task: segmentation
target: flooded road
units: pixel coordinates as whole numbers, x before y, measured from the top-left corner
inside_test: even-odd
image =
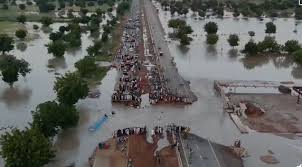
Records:
[[[179,72],[183,77],[191,82],[191,88],[198,98],[197,102],[187,106],[175,105],[155,106],[138,109],[117,105],[112,106],[111,97],[117,77],[116,69],[111,69],[98,87],[102,95],[97,99],[89,99],[81,100],[77,105],[80,111],[80,119],[78,127],[67,130],[58,135],[55,144],[57,151],[57,157],[49,166],[62,167],[75,161],[77,167],[84,167],[88,165],[88,159],[98,142],[103,141],[111,137],[115,129],[134,126],[146,126],[165,125],[169,123],[174,123],[191,127],[193,133],[221,144],[232,145],[236,138],[240,138],[243,146],[247,148],[250,156],[244,160],[245,167],[267,167],[272,165],[267,165],[260,161],[259,157],[267,154],[267,150],[272,150],[280,163],[273,167],[295,167],[302,162],[302,140],[292,140],[269,134],[264,134],[253,132],[246,135],[241,135],[227,114],[222,111],[222,102],[213,90],[213,79],[247,79],[270,80],[292,80],[301,83],[302,76],[301,69],[289,60],[283,61],[272,58],[257,58],[250,60],[242,60],[243,56],[229,54],[230,47],[226,41],[227,36],[221,37],[216,48],[209,48],[204,44],[205,36],[203,30],[204,21],[188,17],[188,22],[197,34],[203,34],[196,37],[188,49],[179,48],[177,41],[169,44],[171,54],[175,59]],[[54,60],[52,55],[47,54],[47,49],[44,45],[48,43],[48,34],[37,32],[40,37],[28,43],[25,51],[16,50],[11,53],[19,58],[23,58],[31,64],[32,72],[24,79],[20,77],[12,89],[4,82],[0,80],[0,126],[16,126],[23,129],[31,119],[31,112],[37,104],[50,100],[54,100],[56,96],[53,90],[55,78],[55,72],[62,73],[75,70],[73,64],[86,55],[86,48],[93,43],[88,34],[82,34],[82,47],[78,50],[68,52],[61,60]],[[228,34],[236,32],[241,34],[241,46],[249,39],[247,31],[253,30],[257,33],[255,39],[262,39],[264,34],[265,21],[261,22],[255,19],[241,20],[227,19],[223,20],[216,20],[222,33]],[[278,40],[284,41],[291,37],[295,39],[302,39],[302,24],[298,24],[298,34],[292,34],[295,24],[294,20],[277,19],[276,23],[278,32],[276,36]],[[97,132],[90,133],[87,128],[106,113],[110,116],[108,120]],[[160,10],[159,14],[165,30],[169,31],[166,24],[170,16]],[[47,66],[49,62],[55,65],[55,71],[50,72]],[[61,24],[52,24],[53,29],[57,29]],[[111,116],[111,111],[116,111],[115,115]],[[32,23],[28,23],[30,28]],[[1,167],[4,162],[0,162]]]

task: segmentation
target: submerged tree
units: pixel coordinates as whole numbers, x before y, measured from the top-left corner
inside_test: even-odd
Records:
[[[20,29],[15,32],[15,36],[19,38],[20,39],[24,39],[27,35],[27,31],[22,29]]]
[[[249,55],[253,55],[258,53],[258,48],[256,43],[252,41],[250,41],[246,44],[245,45],[243,52],[248,54]]]
[[[77,68],[79,72],[82,77],[86,77],[95,71],[96,71],[97,67],[97,65],[95,63],[95,59],[93,57],[89,56],[85,56],[84,58],[75,63],[75,67]]]
[[[206,37],[206,43],[210,45],[215,45],[219,39],[219,36],[216,34],[208,34]]]
[[[32,127],[37,129],[41,131],[46,137],[53,137],[60,131],[58,130],[63,130],[70,127],[74,127],[78,122],[79,118],[79,115],[76,109],[73,105],[69,105],[59,104],[54,101],[48,101],[43,103],[42,103],[37,106],[35,111],[32,111],[33,122],[32,123]]]
[[[7,34],[0,34],[0,52],[1,50],[2,54],[5,54],[5,52],[9,52],[9,51],[13,50],[14,46],[13,44],[14,44],[13,38],[8,36]]]
[[[248,33],[251,38],[255,36],[255,32],[253,31],[249,31]]]
[[[1,147],[0,154],[3,158],[5,162],[5,167],[40,167],[45,165],[49,163],[51,159],[55,157],[55,156],[52,144],[50,140],[42,134],[39,130],[35,129],[26,129],[25,130],[13,129],[12,131],[4,133],[0,138],[0,143]]]
[[[209,22],[205,24],[204,27],[205,32],[207,32],[207,34],[216,34],[218,30],[218,25],[214,22]]]
[[[0,60],[0,69],[2,73],[2,79],[3,81],[8,83],[12,86],[14,82],[18,81],[18,77],[20,73],[23,77],[27,76],[25,75],[31,71],[31,70],[29,67],[29,63],[22,59],[23,60],[19,60],[15,57],[11,55],[7,55]]]
[[[173,35],[180,40],[180,44],[183,45],[189,45],[192,40],[193,39],[187,36],[193,32],[191,26],[187,25],[186,21],[179,19],[170,19],[168,25],[171,29],[172,27],[174,31]]]
[[[231,34],[228,39],[228,43],[229,43],[231,47],[234,47],[239,45],[239,36],[236,34]]]
[[[88,90],[89,92],[88,86],[85,80],[83,80],[80,76],[75,73],[68,73],[63,76],[59,77],[58,77],[55,83],[54,90],[56,91],[59,102],[70,105],[77,103],[79,99],[83,99],[84,98],[88,95]]]
[[[51,42],[45,46],[49,47],[46,49],[48,49],[48,53],[52,53],[55,57],[62,57],[65,53],[66,49],[66,45],[65,45],[64,41],[60,40],[55,40],[57,41]]]
[[[288,52],[288,53],[292,53],[300,49],[301,49],[301,44],[300,46],[299,41],[295,40],[290,40],[286,41],[286,42],[284,46],[284,50]]]
[[[273,22],[269,22],[267,23],[266,24],[266,28],[265,33],[272,34],[272,33],[276,33],[276,26]]]

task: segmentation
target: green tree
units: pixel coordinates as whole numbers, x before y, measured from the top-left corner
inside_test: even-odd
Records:
[[[192,40],[192,38],[188,37],[187,34],[184,34],[179,37],[180,39],[180,43],[182,46],[189,45]]]
[[[88,53],[88,55],[93,56],[95,56],[99,54],[100,52],[100,48],[101,50],[102,44],[103,44],[101,40],[98,40],[94,42],[94,45],[90,46],[86,49]]]
[[[256,43],[252,41],[250,41],[246,44],[245,45],[243,52],[248,54],[249,55],[253,55],[258,53],[258,48]]]
[[[57,32],[50,33],[49,38],[51,40],[54,42],[54,41],[61,40],[63,37],[64,33],[63,33],[59,31]]]
[[[295,40],[289,40],[285,43],[284,48],[284,50],[288,52],[288,53],[292,53],[300,49],[301,49],[301,44],[300,46],[299,41]]]
[[[22,29],[20,29],[15,32],[15,36],[19,38],[20,39],[24,39],[27,35],[27,31]]]
[[[89,56],[85,56],[84,58],[75,63],[75,67],[77,68],[79,72],[82,77],[86,77],[95,71],[96,71],[97,67],[97,65],[95,63],[95,59],[93,57]]]
[[[257,44],[258,50],[258,52],[267,52],[265,51],[272,52],[279,52],[281,51],[281,47],[277,42],[274,37],[268,36],[266,36],[263,41],[262,41]]]
[[[33,122],[32,123],[32,127],[37,129],[41,131],[46,137],[53,137],[60,131],[58,130],[63,130],[70,127],[74,127],[78,122],[79,118],[79,115],[77,111],[73,105],[69,105],[67,106],[63,104],[59,104],[54,101],[48,101],[43,103],[42,103],[37,106],[35,111],[32,111]]]
[[[47,27],[53,23],[53,21],[51,17],[45,17],[47,16],[43,17],[42,16],[41,20],[40,20],[43,26]]]
[[[61,40],[57,40],[53,42],[50,42],[50,43],[46,45],[48,50],[48,53],[52,53],[55,57],[61,57],[65,54],[66,48],[66,47],[65,43]]]
[[[88,94],[89,88],[88,90],[88,86],[85,80],[84,80],[78,75],[74,73],[68,73],[61,77],[58,77],[55,83],[54,90],[56,91],[58,98],[59,102],[71,105],[77,103],[78,100],[81,99],[85,98]]]
[[[16,19],[18,22],[24,24],[26,21],[26,16],[24,15],[19,15]]]
[[[267,23],[266,24],[266,28],[265,33],[272,34],[272,33],[276,33],[276,26],[273,22],[269,22]]]
[[[2,54],[5,54],[5,52],[9,52],[9,51],[13,50],[14,46],[13,44],[14,42],[12,37],[10,37],[6,34],[0,34],[0,52],[1,50]]]
[[[218,27],[216,23],[214,22],[209,22],[205,24],[204,27],[205,32],[207,32],[207,34],[216,34],[218,30]]]
[[[66,30],[66,27],[64,26],[60,26],[59,28],[59,32],[63,33],[64,34]]]
[[[11,86],[13,86],[13,83],[17,81],[18,81],[18,76],[19,76],[17,68],[14,66],[10,66],[6,68],[1,71],[2,75],[2,80],[7,83]]]
[[[27,76],[25,75],[31,71],[31,70],[29,67],[29,63],[22,59],[23,60],[20,60],[16,59],[16,57],[9,55],[7,55],[0,60],[0,69],[2,73],[2,79],[3,81],[8,83],[12,86],[14,82],[18,80],[18,77],[20,73],[23,77]]]
[[[236,34],[231,34],[228,39],[228,43],[229,43],[231,47],[234,47],[239,45],[239,36]]]
[[[180,29],[178,28],[182,27],[186,25],[186,22],[184,20],[178,19],[171,19],[170,21],[169,19],[168,26],[169,27],[175,29]]]
[[[206,43],[210,45],[215,45],[219,39],[219,36],[216,34],[208,34],[206,37]]]
[[[130,9],[130,5],[129,2],[125,1],[123,1],[123,2],[119,4],[116,10],[117,14],[121,16],[122,14],[123,16],[125,12]]]
[[[5,161],[5,167],[40,167],[45,165],[49,163],[51,159],[55,158],[55,152],[52,145],[51,141],[42,134],[39,130],[26,128],[25,130],[14,129],[11,131],[1,135],[0,139],[0,143],[1,147],[0,154]]]

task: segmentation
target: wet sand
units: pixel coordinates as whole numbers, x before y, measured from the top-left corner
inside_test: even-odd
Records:
[[[239,102],[243,102],[254,103],[258,105],[265,111],[263,115],[254,117],[248,116],[246,118],[240,117],[244,124],[248,125],[252,129],[256,130],[260,132],[271,133],[302,133],[302,105],[297,103],[297,98],[296,96],[280,94],[230,94],[230,100],[235,104],[239,104]]]

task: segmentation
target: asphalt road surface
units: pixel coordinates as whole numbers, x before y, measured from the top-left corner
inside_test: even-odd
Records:
[[[159,61],[163,70],[163,74],[167,83],[166,84],[167,88],[169,88],[171,92],[174,96],[181,97],[186,97],[189,103],[190,102],[191,103],[197,100],[197,98],[194,94],[190,89],[190,87],[189,82],[185,81],[179,74],[176,66],[174,63],[167,44],[165,40],[165,33],[162,26],[155,8],[150,0],[143,0],[144,10],[146,17],[147,15],[147,20],[149,27],[151,36],[153,40],[155,49],[158,55],[160,51],[163,52],[163,56],[159,56],[160,57]]]
[[[241,159],[232,154],[231,153],[231,152],[227,150],[227,147],[219,144],[214,143],[206,139],[204,139],[200,137],[193,134],[190,134],[187,139],[183,140],[184,144],[185,151],[189,160],[190,164],[190,167],[243,167],[243,163]]]

